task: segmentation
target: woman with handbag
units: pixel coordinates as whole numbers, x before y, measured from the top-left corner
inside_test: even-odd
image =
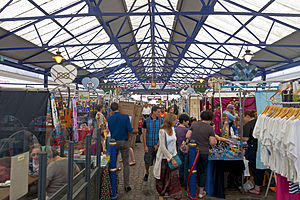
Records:
[[[165,116],[163,123],[159,132],[159,143],[160,143],[156,157],[156,160],[153,171],[156,179],[156,188],[159,194],[159,200],[163,200],[166,193],[173,199],[181,199],[182,193],[179,178],[179,171],[178,167],[181,165],[181,161],[177,153],[176,140],[177,142],[174,126],[177,120],[177,116],[170,113]]]
[[[187,184],[189,161],[188,159],[189,141],[186,137],[186,134],[189,129],[187,128],[189,123],[189,116],[186,114],[181,114],[179,118],[179,124],[177,128],[175,130],[177,141],[177,146],[178,154],[182,162],[182,164],[179,168],[179,174],[180,182],[181,186],[186,188]]]

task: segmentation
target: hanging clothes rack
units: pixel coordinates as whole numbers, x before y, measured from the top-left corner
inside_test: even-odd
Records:
[[[267,100],[267,101],[272,103],[272,105],[300,105],[300,102],[281,102],[277,101],[273,98],[269,99],[271,100]],[[276,173],[272,170],[271,169],[271,173],[269,179],[267,188],[266,192],[264,196],[266,198],[268,194],[270,187],[271,181],[274,174],[276,185],[277,183]]]

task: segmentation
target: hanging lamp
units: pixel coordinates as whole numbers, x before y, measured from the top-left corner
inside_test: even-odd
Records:
[[[249,49],[248,49],[244,51],[246,52],[245,53],[243,57],[246,62],[249,63],[254,55],[253,55]]]
[[[58,50],[56,53],[56,55],[51,58],[54,58],[55,60],[58,64],[62,62],[63,59],[66,59],[60,54],[62,53]]]

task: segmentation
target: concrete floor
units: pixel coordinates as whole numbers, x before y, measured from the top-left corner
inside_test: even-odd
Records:
[[[144,154],[144,149],[142,144],[139,142],[134,150],[137,164],[130,167],[130,184],[133,190],[125,194],[123,182],[123,173],[121,170],[119,174],[118,196],[118,200],[153,200],[158,199],[158,196],[155,185],[155,180],[152,173],[152,167],[151,169],[151,173],[149,177],[148,182],[143,182],[144,170],[144,162],[143,158]],[[248,193],[242,194],[238,190],[232,189],[226,189],[225,191],[226,199],[231,200],[255,200],[264,199],[262,195],[253,195]],[[276,200],[276,194],[270,190],[268,197],[265,199],[271,200]],[[203,199],[208,200],[215,200],[220,199],[207,196]],[[183,194],[182,199],[187,199],[186,191],[182,188]],[[264,194],[265,188],[263,188],[262,194]],[[164,199],[170,199],[169,197]],[[122,167],[122,163],[120,166]]]

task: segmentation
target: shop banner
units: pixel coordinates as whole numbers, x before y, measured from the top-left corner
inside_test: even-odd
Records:
[[[77,110],[76,99],[74,95],[73,100],[73,116],[74,128],[73,126],[74,134],[74,141],[77,142],[78,142],[78,135],[77,120]]]
[[[61,132],[59,123],[58,114],[56,107],[55,98],[54,100],[54,96],[52,93],[50,97],[51,102],[52,114],[53,124],[55,128],[56,132],[56,137],[57,145],[60,146],[61,144]]]

